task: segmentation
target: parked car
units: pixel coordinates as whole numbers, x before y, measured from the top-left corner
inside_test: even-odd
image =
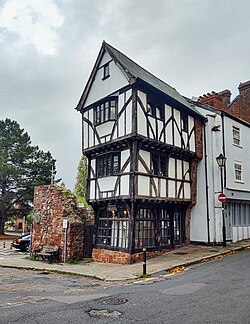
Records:
[[[14,239],[13,242],[13,247],[16,247],[14,248],[21,250],[19,251],[28,252],[29,250],[30,245],[30,241],[31,235],[29,234],[24,234],[26,235],[18,236],[20,237]]]

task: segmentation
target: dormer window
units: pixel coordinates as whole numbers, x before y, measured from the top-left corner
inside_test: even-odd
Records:
[[[102,123],[116,119],[117,102],[117,98],[116,97],[112,97],[108,99],[107,100],[100,103],[95,106],[95,124],[98,125]]]
[[[109,64],[110,63],[106,64],[103,66],[103,76],[102,80],[104,80],[110,76],[110,69]]]
[[[152,116],[160,119],[164,119],[164,104],[158,102],[149,97],[148,96],[147,103],[147,110],[148,114],[152,115]]]

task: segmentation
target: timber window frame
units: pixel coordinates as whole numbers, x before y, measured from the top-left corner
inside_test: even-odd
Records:
[[[120,153],[116,152],[118,153],[108,153],[97,157],[96,160],[96,173],[98,178],[106,177],[111,176],[117,175],[120,171]]]
[[[110,67],[109,63],[108,63],[104,65],[103,68],[103,76],[102,80],[104,80],[110,77]]]
[[[181,112],[181,130],[184,132],[188,132],[188,115],[185,113]]]
[[[243,164],[240,162],[234,161],[234,170],[235,178],[235,182],[241,182],[242,184],[243,180]]]
[[[154,98],[151,98],[153,97],[147,95],[147,113],[152,116],[158,119],[164,120],[165,116],[165,110],[164,112],[165,107],[163,103],[158,101]]]
[[[161,209],[160,212],[160,217],[159,222],[160,220],[159,229],[160,233],[159,234],[159,244],[161,247],[170,246],[172,242],[171,231],[172,231],[171,224],[172,224],[170,215],[168,211],[164,209]]]
[[[108,209],[110,208],[103,208],[99,210],[98,220],[97,225],[97,230],[96,243],[102,245],[119,248],[128,249],[129,239],[129,220],[128,213],[126,208],[115,208]]]
[[[118,101],[117,97],[109,97],[109,98],[105,100],[100,102],[94,106],[95,118],[95,125],[99,125],[106,122],[116,120],[117,109]]]
[[[162,176],[167,176],[167,172],[168,160],[167,156],[162,154],[156,153],[151,153],[151,166],[152,174]]]
[[[232,126],[233,142],[234,145],[239,146],[241,145],[240,134],[240,128],[235,126]]]
[[[140,249],[144,247],[150,248],[154,248],[157,246],[156,237],[156,220],[155,213],[153,209],[145,208],[140,208],[137,213],[135,223],[135,249]]]

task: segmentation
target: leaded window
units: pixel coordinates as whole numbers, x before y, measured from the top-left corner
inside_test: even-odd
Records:
[[[103,177],[116,175],[119,173],[120,167],[120,153],[109,153],[104,155],[103,155],[96,158],[96,169],[97,176],[98,178]]]
[[[146,209],[139,209],[136,220],[135,225],[135,248],[151,247],[155,247],[156,245],[156,235],[155,224],[156,222],[154,212],[153,210],[144,208]]]
[[[152,115],[152,116],[160,119],[164,119],[164,104],[160,102],[158,102],[155,98],[151,98],[149,95],[147,98],[147,110],[148,114]]]
[[[128,213],[126,208],[117,208],[114,206],[106,209],[101,209],[99,212],[97,228],[97,239],[96,237],[97,244],[99,244],[116,247],[127,249],[128,247],[128,242],[129,222]]]
[[[188,115],[185,113],[181,113],[181,130],[184,132],[188,132]]]
[[[159,242],[160,246],[167,246],[171,244],[171,222],[170,215],[167,210],[162,209],[160,212],[160,236]]]
[[[94,109],[95,113],[95,124],[98,125],[102,123],[116,119],[117,103],[117,99],[116,97],[112,97],[107,100],[97,104]]]
[[[152,165],[152,171],[154,175],[161,175],[166,176],[167,174],[167,159],[165,155],[157,154],[153,154],[151,155]]]
[[[174,239],[175,244],[179,244],[181,243],[180,230],[180,219],[181,213],[179,211],[175,211],[174,213],[173,220]]]

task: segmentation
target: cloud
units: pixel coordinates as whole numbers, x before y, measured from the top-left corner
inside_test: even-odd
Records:
[[[249,0],[236,1],[232,0],[211,0],[207,1],[193,0],[128,0],[124,1],[108,0],[0,0],[0,120],[8,117],[17,121],[30,135],[33,143],[45,151],[50,150],[57,163],[58,177],[62,177],[67,186],[73,188],[77,166],[81,153],[81,115],[73,109],[77,104],[94,64],[103,39],[105,40],[142,66],[174,87],[182,94],[190,97],[197,96],[212,90],[218,91],[228,88],[236,93],[239,83],[250,79],[249,55],[250,47],[249,38],[250,22],[249,18],[250,4]]]
[[[58,9],[52,0],[45,0],[41,1],[33,0],[10,0],[5,4],[0,13],[0,27],[5,28],[8,32],[13,33],[19,36],[18,46],[25,46],[30,44],[34,45],[37,51],[42,54],[53,55],[56,50],[57,41],[58,35],[57,37],[56,29],[62,25],[64,20],[63,16],[59,13]],[[2,42],[4,38],[2,34],[1,38]]]

